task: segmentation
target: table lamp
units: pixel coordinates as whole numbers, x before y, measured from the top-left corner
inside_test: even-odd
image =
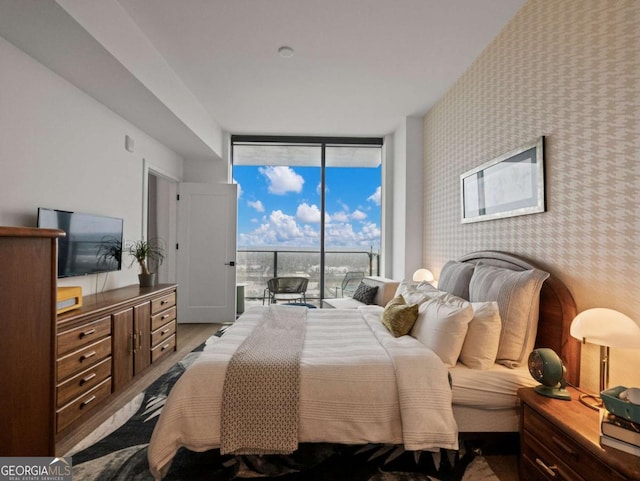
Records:
[[[434,277],[431,271],[427,269],[423,268],[422,268],[415,271],[412,278],[414,282],[420,282],[424,281],[429,282],[429,283],[434,281]]]
[[[613,309],[601,308],[592,308],[579,313],[572,322],[570,329],[571,336],[580,340],[584,343],[592,343],[600,346],[600,393],[608,388],[609,378],[609,347],[620,348],[640,348],[640,326],[627,316]],[[593,395],[580,395],[580,401],[596,410],[600,406],[590,404],[584,401],[585,397],[599,400],[599,396]]]

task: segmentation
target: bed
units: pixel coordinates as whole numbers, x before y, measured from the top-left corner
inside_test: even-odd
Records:
[[[487,433],[519,432],[517,388],[536,384],[529,374],[526,364],[510,369],[497,363],[488,370],[477,371],[458,363],[450,370],[453,380],[453,411],[462,437],[472,437]],[[568,288],[556,277],[551,273],[542,285],[540,292],[538,321],[534,347],[548,347],[558,353],[567,369],[566,379],[571,385],[579,386],[581,345],[576,339],[570,336],[570,325],[577,312],[576,304]],[[538,268],[537,264],[518,256],[508,253],[496,251],[478,251],[463,256],[457,261],[474,265],[479,263],[517,271],[521,271]]]
[[[404,445],[409,450],[457,449],[459,434],[518,431],[516,389],[531,382],[525,365],[491,363],[482,369],[473,369],[449,356],[441,345],[462,344],[466,334],[452,336],[451,318],[461,318],[460,311],[468,312],[469,282],[463,278],[470,272],[481,272],[520,273],[539,272],[532,263],[507,253],[484,251],[466,255],[447,266],[447,279],[443,279],[452,292],[438,290],[437,296],[430,286],[423,286],[429,300],[424,305],[450,324],[434,325],[432,321],[414,324],[410,335],[395,337],[380,321],[386,310],[378,306],[368,306],[357,309],[323,309],[283,308],[268,306],[249,309],[219,339],[209,344],[198,360],[178,381],[167,400],[153,434],[148,453],[150,469],[156,479],[161,479],[166,473],[177,450],[181,447],[201,451],[224,446],[221,434],[224,416],[223,389],[230,362],[253,332],[265,327],[264,317],[288,316],[293,311],[305,313],[290,325],[305,323],[304,349],[299,353],[299,403],[294,409],[299,415],[296,441],[350,444],[380,443]],[[567,288],[557,279],[544,273],[533,310],[538,328],[535,345],[550,347],[560,354],[568,368],[569,382],[578,383],[579,344],[569,337],[569,325],[575,314],[575,305]],[[451,308],[442,316],[443,305],[460,307]],[[287,335],[271,338],[275,343]],[[463,297],[455,296],[460,287]]]

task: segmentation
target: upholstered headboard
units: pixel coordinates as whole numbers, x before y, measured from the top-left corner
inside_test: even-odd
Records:
[[[551,348],[562,358],[567,370],[566,379],[570,384],[579,385],[580,373],[580,342],[570,336],[570,325],[577,312],[576,304],[569,290],[561,281],[552,274],[543,284],[540,295],[540,305],[538,327],[535,346]],[[517,271],[521,271],[539,267],[527,260],[512,254],[496,251],[479,251],[463,255],[458,261],[476,263],[481,261],[485,264]]]

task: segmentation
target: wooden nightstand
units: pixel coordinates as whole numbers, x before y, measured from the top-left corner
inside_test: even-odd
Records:
[[[573,400],[567,401],[548,398],[537,394],[532,388],[522,388],[517,391],[521,402],[521,414],[520,429],[521,451],[519,467],[519,481],[535,480],[600,481],[625,480],[640,480],[640,458],[612,448],[599,446],[599,423],[598,412],[583,405],[578,400],[579,392],[569,387]]]

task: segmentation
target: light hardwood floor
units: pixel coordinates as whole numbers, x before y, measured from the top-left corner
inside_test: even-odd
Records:
[[[56,440],[56,455],[61,456],[65,454],[80,441],[94,430],[140,392],[144,390],[170,368],[174,364],[218,330],[222,326],[219,324],[178,324],[178,350],[167,356],[159,362],[154,364],[142,375],[131,383],[123,392],[106,402],[89,420],[73,431]]]

